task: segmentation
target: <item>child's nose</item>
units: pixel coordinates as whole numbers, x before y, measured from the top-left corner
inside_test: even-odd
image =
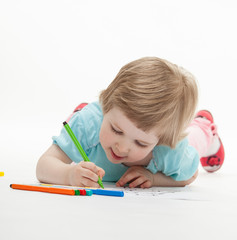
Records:
[[[121,141],[116,144],[116,148],[118,149],[119,153],[123,154],[127,154],[128,153],[130,148],[129,143],[128,143],[124,141]]]

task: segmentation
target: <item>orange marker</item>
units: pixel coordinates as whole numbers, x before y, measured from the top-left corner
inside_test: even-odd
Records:
[[[72,195],[87,195],[85,189],[78,190],[62,188],[41,186],[30,185],[12,184],[9,186],[14,189],[22,190],[35,191],[51,193],[57,194]]]

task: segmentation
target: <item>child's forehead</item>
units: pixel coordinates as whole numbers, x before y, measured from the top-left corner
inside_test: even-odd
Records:
[[[150,130],[144,131],[144,130],[137,127],[136,121],[130,120],[126,115],[121,109],[117,107],[113,107],[108,113],[108,115],[109,121],[117,127],[124,131],[134,132],[138,134],[139,136],[143,137],[147,138],[145,137],[151,138],[155,140],[157,139],[157,133],[156,128],[151,128]]]

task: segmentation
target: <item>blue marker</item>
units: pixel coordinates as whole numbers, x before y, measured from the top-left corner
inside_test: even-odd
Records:
[[[92,190],[93,194],[99,195],[112,196],[122,197],[124,196],[124,192],[122,191],[112,190],[96,189],[89,189]]]
[[[124,193],[123,191],[115,190],[109,190],[101,189],[87,188],[87,187],[83,189],[86,189],[91,190],[93,194],[100,195],[109,196],[124,197]]]

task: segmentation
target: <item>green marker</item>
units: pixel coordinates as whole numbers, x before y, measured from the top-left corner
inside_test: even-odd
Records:
[[[63,122],[63,124],[67,132],[71,138],[81,155],[83,157],[84,161],[89,162],[90,162],[90,161],[83,149],[73,132],[67,122],[65,122],[67,121]],[[104,190],[104,187],[101,179],[100,178],[99,176],[98,179],[98,183]]]

